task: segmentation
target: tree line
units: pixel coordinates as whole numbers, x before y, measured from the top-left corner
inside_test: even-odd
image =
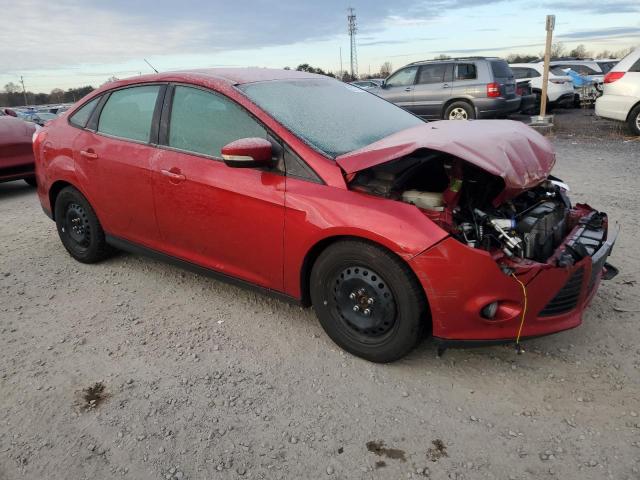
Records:
[[[87,86],[75,88],[71,88],[65,91],[59,88],[55,88],[49,93],[35,93],[31,91],[24,92],[21,86],[9,81],[0,93],[0,106],[9,107],[15,107],[29,105],[40,105],[64,103],[73,103],[80,99],[95,89],[91,86]]]
[[[49,93],[35,93],[30,91],[24,92],[20,86],[11,82],[4,86],[4,91],[0,91],[0,106],[10,107],[21,106],[28,105],[37,105],[75,102],[95,89],[91,86],[87,86],[65,90],[56,87]],[[302,71],[324,75],[347,82],[372,78],[387,78],[393,70],[391,62],[387,61],[380,65],[379,70],[370,74],[364,74],[353,76],[346,70],[334,72],[324,70],[306,63],[299,64],[294,70]],[[634,48],[629,48],[616,51],[605,50],[597,53],[589,52],[582,43],[570,51],[562,43],[558,42],[553,44],[551,51],[551,58],[569,57],[582,58],[615,58],[619,59],[631,52]],[[510,63],[525,63],[540,59],[544,56],[542,52],[536,55],[512,53],[504,57]],[[453,57],[445,54],[440,54],[432,59],[437,60],[446,60]],[[107,83],[118,79],[114,77],[110,77]],[[290,66],[285,66],[284,70],[291,70]]]

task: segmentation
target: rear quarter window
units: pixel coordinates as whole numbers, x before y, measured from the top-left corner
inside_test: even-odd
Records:
[[[513,73],[506,61],[502,60],[491,60],[490,62],[492,71],[495,78],[508,78],[513,77]]]
[[[90,117],[98,102],[101,97],[97,97],[87,103],[78,110],[69,118],[69,122],[73,125],[81,128],[85,128]]]
[[[640,57],[629,69],[628,71],[631,72],[640,72]]]

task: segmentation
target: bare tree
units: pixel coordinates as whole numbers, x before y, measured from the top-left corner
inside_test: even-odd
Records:
[[[581,44],[569,52],[569,56],[581,59],[588,58],[592,57],[591,56],[591,52],[588,52],[585,47],[584,44]]]
[[[451,59],[451,56],[445,54],[441,54],[435,57],[434,56],[434,60],[447,60]]]
[[[14,93],[18,93],[22,91],[22,88],[18,85],[12,82],[10,82],[5,85],[4,89],[6,93],[12,94]]]
[[[562,42],[552,43],[551,51],[550,54],[551,54],[551,58],[558,58],[566,56],[566,48]],[[544,57],[544,52],[540,54],[540,58]]]
[[[392,71],[392,66],[391,62],[387,61],[386,61],[381,65],[380,70],[380,76],[384,78],[388,77]]]
[[[58,88],[54,88],[50,93],[49,100],[53,103],[60,103],[64,101],[64,97],[65,93],[62,89]]]

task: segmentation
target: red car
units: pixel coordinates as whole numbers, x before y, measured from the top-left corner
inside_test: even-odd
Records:
[[[24,179],[29,185],[35,186],[35,164],[32,146],[32,137],[36,129],[35,125],[9,115],[0,114],[0,182],[11,181],[20,179]]]
[[[410,351],[426,331],[438,340],[441,348],[458,344],[506,342],[549,334],[578,326],[583,312],[603,279],[616,271],[605,263],[616,237],[608,232],[607,216],[583,204],[571,205],[563,183],[549,174],[556,160],[549,141],[525,125],[508,121],[443,121],[427,123],[373,94],[327,77],[302,72],[259,69],[218,69],[155,74],[111,83],[87,96],[64,117],[53,121],[39,132],[34,142],[39,197],[45,211],[55,220],[61,241],[73,258],[86,263],[100,261],[115,248],[150,254],[190,268],[247,284],[314,308],[324,329],[338,345],[357,355],[376,362],[394,361]]]

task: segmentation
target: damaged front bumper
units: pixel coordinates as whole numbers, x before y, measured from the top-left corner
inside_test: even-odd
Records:
[[[593,297],[602,279],[612,278],[618,271],[606,263],[617,238],[618,228],[609,229],[605,216],[582,205],[583,212],[573,229],[545,264],[525,260],[518,268],[509,269],[506,262],[496,261],[488,251],[471,248],[450,237],[412,259],[410,263],[425,291],[429,302],[434,337],[443,347],[481,345],[514,342],[521,324],[525,301],[522,283],[526,291],[526,307],[521,335],[522,339],[547,335],[576,327],[581,324],[583,312]],[[496,314],[489,319],[483,313],[483,308],[494,302],[498,304]]]

